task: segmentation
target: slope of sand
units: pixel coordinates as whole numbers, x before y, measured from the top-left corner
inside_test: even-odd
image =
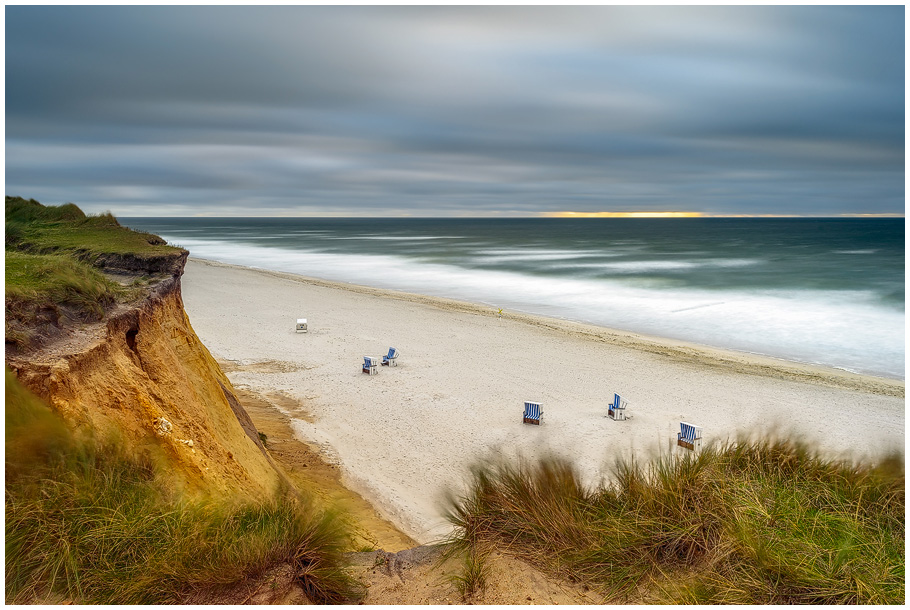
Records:
[[[319,448],[325,458],[341,467],[344,483],[372,502],[379,512],[420,543],[432,542],[451,530],[443,515],[445,490],[461,490],[471,464],[479,459],[520,454],[532,458],[549,452],[572,458],[592,484],[607,474],[615,456],[665,451],[681,420],[703,426],[706,440],[722,439],[740,432],[772,429],[813,442],[834,455],[867,455],[904,447],[904,383],[624,333],[593,326],[509,312],[500,321],[493,308],[442,299],[348,285],[197,260],[189,261],[183,280],[184,304],[194,330],[216,357],[239,365],[229,376],[234,384],[260,393],[279,392],[300,401],[301,409],[289,414],[299,439]],[[400,351],[397,368],[382,367],[374,377],[361,373],[362,355],[382,356],[392,345]],[[628,400],[630,420],[616,423],[604,416],[615,391]],[[544,413],[541,427],[521,424],[523,400],[541,401]],[[308,333],[294,333],[294,321],[301,316],[309,320]]]

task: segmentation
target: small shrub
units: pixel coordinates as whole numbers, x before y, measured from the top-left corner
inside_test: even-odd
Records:
[[[81,226],[102,227],[122,227],[110,210],[96,215],[91,215],[84,217],[80,223]]]
[[[456,586],[463,600],[467,601],[474,596],[482,592],[486,587],[490,571],[488,562],[489,550],[482,548],[478,545],[472,545],[464,552],[461,572],[452,576]]]
[[[81,220],[86,216],[79,207],[72,203],[68,203],[58,206],[44,206],[33,199],[27,200],[20,197],[11,197],[7,196],[5,202],[5,214],[7,222],[31,223],[37,221],[53,222]]]

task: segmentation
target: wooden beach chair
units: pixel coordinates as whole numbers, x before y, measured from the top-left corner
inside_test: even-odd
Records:
[[[614,402],[608,406],[608,416],[616,421],[623,421],[627,418],[625,412],[627,405],[627,401],[623,399],[616,392],[614,395]]]
[[[397,366],[396,360],[399,354],[398,350],[394,347],[390,347],[387,355],[383,356],[381,364],[383,366]]]
[[[693,451],[700,450],[702,441],[702,428],[685,422],[680,422],[681,430],[677,435],[677,446]]]
[[[296,325],[295,332],[307,332],[307,318],[296,319]]]
[[[526,401],[524,403],[524,408],[523,423],[527,423],[531,424],[540,425],[540,420],[542,415],[542,411],[539,403]]]
[[[364,356],[364,362],[362,370],[363,373],[367,373],[370,375],[374,375],[378,373],[377,369],[377,365],[379,362],[379,357],[372,357]]]

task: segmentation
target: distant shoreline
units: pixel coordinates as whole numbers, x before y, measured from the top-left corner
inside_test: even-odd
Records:
[[[189,218],[135,223],[185,247],[200,258],[359,285],[459,300],[658,338],[892,379],[905,379],[904,242],[901,222],[870,223],[853,219],[811,219],[809,226],[788,219],[756,224],[744,218],[686,228],[672,220],[648,219],[615,228],[588,220],[536,219],[465,220],[461,219],[325,219],[267,218],[238,221],[227,218]]]

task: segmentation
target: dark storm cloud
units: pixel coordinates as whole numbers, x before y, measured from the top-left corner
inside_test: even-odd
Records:
[[[683,209],[715,214],[834,214],[860,212],[901,213],[904,208],[904,7],[12,7],[6,7],[6,192],[50,202],[75,201],[91,212],[110,209],[121,215],[164,214],[529,214],[557,210],[589,211]]]

